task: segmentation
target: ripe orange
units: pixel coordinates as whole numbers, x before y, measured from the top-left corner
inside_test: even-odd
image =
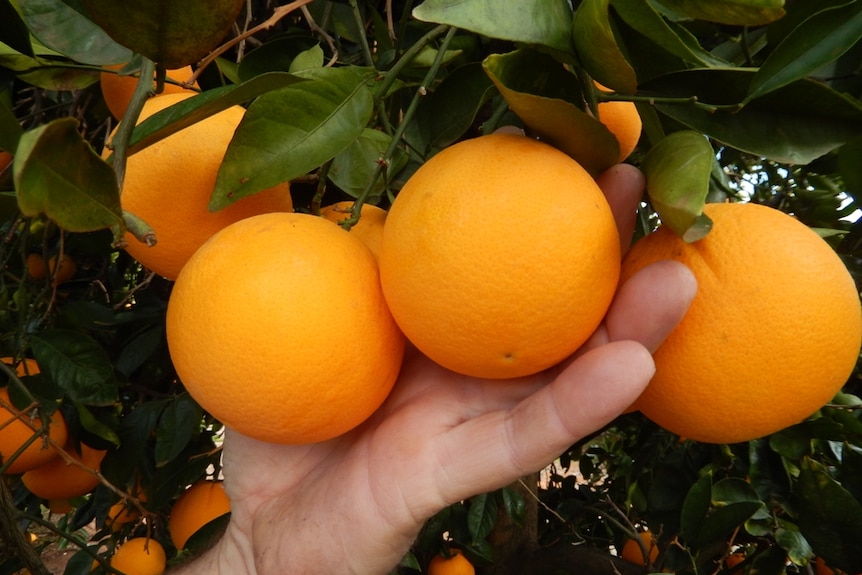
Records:
[[[167,558],[163,546],[155,539],[143,537],[137,537],[128,540],[117,549],[110,561],[111,567],[127,575],[162,575],[166,568]]]
[[[74,260],[67,254],[62,254],[62,256],[52,256],[47,263],[47,271],[51,278],[52,286],[57,286],[71,280],[75,275],[77,271],[77,265]]]
[[[38,281],[42,280],[48,275],[48,268],[44,258],[40,253],[32,253],[27,256],[26,263],[27,275],[32,279]]]
[[[140,74],[130,75],[122,75],[109,71],[103,71],[100,75],[100,88],[107,107],[113,116],[118,119],[122,119],[132,98]],[[183,68],[167,71],[167,79],[182,82],[191,77],[194,72],[190,65]],[[195,94],[195,90],[184,88],[179,84],[166,81],[161,94],[180,93],[186,93]],[[105,66],[110,70],[120,70],[124,65]],[[154,78],[152,90],[156,90],[156,83]],[[193,85],[197,88],[197,82]]]
[[[366,203],[361,206],[359,220],[350,228],[349,232],[355,234],[374,254],[379,259],[380,247],[382,241],[383,229],[387,214],[385,209]],[[343,201],[321,208],[320,215],[324,218],[337,223],[349,218],[354,204],[352,201]]]
[[[177,499],[172,508],[169,519],[169,528],[172,541],[177,549],[183,549],[190,537],[205,525],[230,511],[230,502],[222,482],[218,481],[201,480],[193,484]]]
[[[3,459],[3,463],[17,451],[36,432],[24,422],[26,421],[40,430],[42,425],[40,418],[32,413],[21,414],[17,419],[6,407],[11,404],[7,388],[3,386],[0,390],[0,455]],[[57,451],[44,443],[43,438],[37,438],[7,467],[6,474],[20,474],[47,463],[58,456]],[[50,418],[49,437],[62,446],[67,441],[68,431],[65,420],[59,411],[55,411]],[[38,365],[31,359],[26,359],[17,365],[17,372],[19,376],[39,373]],[[13,364],[12,358],[0,358],[3,363]]]
[[[450,557],[446,557],[442,554],[438,554],[433,557],[429,563],[427,573],[429,575],[475,575],[475,569],[473,566],[460,550],[452,548]]]
[[[638,143],[642,132],[642,121],[634,103],[622,101],[608,101],[598,103],[598,118],[617,139],[620,150],[618,161],[622,162],[631,155]],[[602,91],[609,91],[603,86],[597,83],[595,85]]]
[[[386,221],[380,257],[381,280],[386,300],[398,324],[414,345],[436,362],[456,372],[487,378],[508,378],[534,373],[556,364],[579,348],[599,325],[615,293],[619,270],[620,242],[611,211],[597,184],[579,164],[557,149],[524,136],[498,133],[460,142],[435,155],[416,171],[395,199]]]
[[[726,557],[725,562],[726,567],[733,568],[745,561],[746,557],[745,553],[742,551],[738,551],[733,553]]]
[[[154,229],[157,241],[156,246],[150,247],[126,233],[126,250],[144,266],[169,279],[175,279],[188,258],[214,233],[233,222],[256,214],[278,211],[290,212],[293,208],[288,182],[239,200],[218,212],[210,212],[207,207],[223,157],[236,128],[244,115],[243,107],[235,106],[182,130],[128,158],[122,196],[122,207],[142,219]],[[141,120],[188,97],[186,93],[161,95],[148,100],[141,115]]]
[[[7,167],[10,166],[13,160],[13,155],[7,151],[3,150],[0,150],[0,173],[6,170]]]
[[[96,475],[73,464],[58,456],[47,463],[24,473],[20,479],[30,492],[41,498],[49,500],[65,500],[84,495],[90,492],[100,483]],[[106,451],[94,449],[85,444],[81,444],[81,453],[77,452],[71,445],[67,445],[65,449],[71,456],[91,469],[98,470]]]
[[[627,539],[620,554],[620,557],[632,563],[643,565],[647,564],[640,545],[635,539]],[[658,557],[659,551],[658,547],[653,540],[653,536],[651,532],[647,530],[638,533],[639,537],[648,550],[649,558],[649,564],[654,564]]]
[[[647,417],[676,434],[697,441],[720,443],[744,442],[776,432],[813,414],[839,391],[855,367],[862,341],[862,310],[854,282],[840,258],[816,233],[797,220],[777,210],[756,204],[708,204],[704,211],[714,222],[712,231],[701,241],[688,244],[665,227],[636,243],[623,262],[622,282],[649,263],[668,258],[685,263],[698,279],[698,293],[682,322],[655,353],[656,373],[648,387],[635,404]]]
[[[307,214],[274,213],[252,217],[233,224],[215,235],[190,259],[174,286],[167,309],[167,337],[171,358],[184,385],[203,408],[230,427],[255,438],[276,443],[311,443],[335,437],[363,422],[385,400],[399,372],[405,342],[383,299],[375,257],[360,240],[323,218]],[[249,377],[243,358],[255,357],[254,377]]]

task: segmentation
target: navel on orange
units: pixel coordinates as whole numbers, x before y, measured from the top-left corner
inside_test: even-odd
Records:
[[[410,178],[393,203],[385,224],[380,257],[381,280],[386,300],[399,326],[416,347],[437,363],[459,373],[488,378],[510,378],[538,372],[561,361],[580,347],[600,324],[617,287],[620,260],[619,237],[611,211],[598,185],[580,165],[559,150],[524,136],[495,134],[457,143],[432,157]]]

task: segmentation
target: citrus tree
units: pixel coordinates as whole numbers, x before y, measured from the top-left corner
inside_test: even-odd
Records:
[[[263,212],[319,213],[364,236],[377,254],[382,217],[406,183],[427,161],[464,140],[515,127],[574,159],[594,178],[621,160],[640,167],[648,178],[634,239],[662,226],[690,244],[708,236],[714,224],[703,203],[740,202],[763,204],[790,214],[825,239],[858,284],[862,270],[862,229],[857,198],[862,189],[862,0],[580,0],[296,1],[279,6],[256,1],[116,2],[106,0],[0,0],[0,206],[2,210],[0,344],[4,385],[0,408],[0,573],[50,573],[43,560],[51,549],[67,549],[71,557],[57,573],[129,572],[145,562],[155,572],[196,554],[225,526],[227,502],[218,493],[223,423],[189,394],[167,350],[166,313],[178,271],[210,234],[232,222]],[[787,422],[797,397],[789,390],[747,417],[779,424],[745,437],[681,435],[656,424],[637,404],[606,428],[570,448],[544,473],[448,507],[430,520],[396,573],[415,573],[466,563],[482,573],[812,573],[814,568],[862,574],[862,404],[858,369],[842,370],[812,354],[807,325],[785,333],[735,336],[734,348],[766,359],[758,369],[770,372],[800,354],[815,364],[810,373],[838,375],[841,390]],[[709,418],[728,428],[746,428],[737,409],[752,401],[744,380],[723,393],[722,373],[711,374],[717,398]],[[766,224],[733,251],[764,243],[790,254],[786,268],[815,256]],[[778,318],[830,307],[831,293],[808,299],[787,297],[789,284],[773,281]],[[846,347],[854,364],[860,342],[836,337],[824,349]],[[255,357],[244,357],[238,376],[255,377]],[[706,357],[729,343],[716,339],[700,344]],[[692,403],[684,386],[668,402]],[[821,327],[838,334],[844,315]],[[181,296],[194,303],[206,288]],[[776,335],[791,343],[775,349]]]

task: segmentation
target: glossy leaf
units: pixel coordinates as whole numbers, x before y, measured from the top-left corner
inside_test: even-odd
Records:
[[[702,212],[710,186],[714,154],[712,147],[704,136],[696,132],[686,130],[672,133],[653,146],[644,158],[643,168],[647,181],[647,190],[653,207],[659,214],[663,223],[689,243],[705,237],[711,228],[711,220]]]
[[[99,65],[115,64],[129,61],[133,55],[130,50],[114,41],[103,29],[61,0],[19,0],[23,17],[31,33],[44,45],[80,63]]]
[[[243,197],[297,177],[315,169],[347,148],[363,131],[373,111],[373,97],[366,72],[348,67],[309,70],[304,73],[307,80],[263,95],[253,102],[239,126],[225,156],[210,203],[210,210],[217,210]]]
[[[180,68],[197,62],[218,45],[236,19],[244,3],[242,0],[185,0],[181,2],[166,2],[159,0],[140,0],[120,2],[113,0],[84,0],[84,4],[93,20],[118,43],[168,69]]]
[[[701,69],[677,72],[643,83],[640,94],[656,98],[654,104],[660,112],[688,127],[706,134],[728,146],[779,162],[804,165],[857,137],[862,131],[862,106],[859,101],[833,90],[824,84],[808,79],[799,80],[739,107],[745,99],[754,71],[747,69]],[[688,102],[666,102],[662,97],[691,98]]]
[[[494,0],[426,0],[413,10],[413,16],[419,20],[458,27],[495,39],[507,40],[525,44],[546,46],[563,53],[571,53],[570,27],[572,16],[570,4],[564,0],[522,0],[516,4],[503,4]]]
[[[761,501],[751,484],[741,478],[729,477],[718,481],[712,486],[712,500],[714,505],[726,505],[741,502],[759,502]]]
[[[839,57],[862,39],[862,2],[854,2],[847,5],[829,8],[815,14],[806,20],[785,38],[766,59],[753,77],[749,90],[748,99],[756,98],[806,76]]]
[[[321,45],[317,44],[299,54],[291,61],[288,72],[294,73],[309,69],[320,68],[324,63],[324,54]]]
[[[779,526],[775,532],[776,541],[780,546],[786,550],[788,558],[798,564],[803,564],[813,558],[813,552],[808,542],[800,532],[797,526],[787,521],[779,520],[778,521]]]
[[[687,539],[693,539],[697,538],[700,531],[705,520],[710,507],[712,484],[712,478],[708,475],[704,475],[693,484],[686,495],[681,511],[680,520],[680,532],[683,537]]]
[[[496,500],[491,493],[485,493],[471,498],[467,518],[467,525],[473,541],[477,542],[485,539],[492,530],[496,522],[497,518],[498,506]]]
[[[0,29],[0,41],[20,53],[32,57],[34,54],[30,41],[29,31],[26,25],[18,11],[10,0],[0,0],[0,21],[3,25]]]
[[[43,372],[49,375],[52,380],[62,387],[71,400],[88,405],[110,405],[118,399],[117,382],[110,359],[101,345],[89,336],[78,331],[61,329],[51,329],[31,335],[31,344],[34,356]]]
[[[635,92],[638,82],[635,72],[624,55],[614,35],[610,21],[609,6],[610,0],[585,0],[578,7],[574,16],[572,32],[576,51],[581,63],[590,75],[603,85],[617,92],[630,94]]]
[[[86,406],[80,403],[76,403],[75,406],[77,415],[82,427],[94,435],[112,443],[119,446],[120,442],[119,437],[113,429],[95,417],[92,411]]]
[[[807,458],[802,464],[798,481],[797,495],[799,499],[797,510],[800,530],[809,542],[817,555],[821,556],[831,565],[850,573],[862,572],[862,504],[830,476],[823,465]]]
[[[156,429],[155,440],[155,461],[157,466],[161,466],[177,457],[186,447],[198,430],[201,417],[200,407],[186,394],[178,396],[169,403],[162,412]]]
[[[328,173],[330,180],[343,191],[356,199],[362,194],[376,170],[378,165],[378,161],[382,159],[392,140],[390,136],[380,131],[366,128],[348,147],[334,158]],[[408,161],[408,155],[399,148],[387,168],[388,177],[392,177],[400,171]],[[385,191],[385,182],[381,176],[375,184],[368,198],[373,200],[382,196]]]
[[[690,18],[732,25],[758,26],[768,24],[782,17],[785,13],[783,8],[784,0],[658,0],[663,4],[679,14]]]
[[[37,57],[31,57],[20,53],[4,44],[0,44],[0,66],[7,68],[17,73],[18,79],[31,85],[49,90],[61,91],[83,89],[98,81],[99,75],[98,71],[78,67],[56,66],[45,66],[42,58],[62,60],[62,55],[35,42],[32,47]]]
[[[92,231],[122,225],[122,215],[116,178],[113,171],[82,138],[77,129],[77,121],[70,118],[56,120],[23,134],[18,145],[14,166],[14,178],[19,207],[24,215],[33,216],[44,214],[64,230],[80,232]]]
[[[522,49],[506,54],[489,56],[482,65],[514,113],[521,119],[531,132],[568,154],[582,165],[590,173],[597,174],[617,161],[619,153],[618,141],[600,122],[573,103],[582,99],[580,86],[575,78],[550,56],[528,49]]]

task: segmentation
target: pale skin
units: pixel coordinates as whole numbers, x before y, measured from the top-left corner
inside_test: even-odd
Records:
[[[204,555],[173,572],[179,575],[387,574],[408,550],[426,520],[446,506],[476,494],[497,489],[546,466],[571,445],[606,425],[633,403],[655,372],[651,355],[684,314],[696,291],[696,281],[684,265],[668,261],[648,267],[621,286],[603,324],[572,358],[546,372],[518,380],[490,381],[457,375],[438,366],[413,349],[408,352],[399,379],[390,397],[371,419],[350,433],[328,442],[299,446],[267,444],[228,430],[224,451],[225,485],[231,500],[232,515],[224,536]],[[622,245],[628,246],[644,184],[644,177],[635,167],[618,164],[597,178],[617,218]]]

